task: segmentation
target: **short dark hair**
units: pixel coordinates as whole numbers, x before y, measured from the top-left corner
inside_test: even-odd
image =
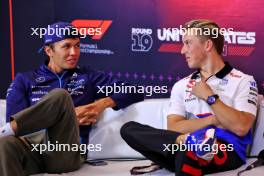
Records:
[[[45,46],[49,46],[53,51],[54,49],[54,43],[52,43]]]
[[[195,20],[192,20],[186,23],[185,22],[184,28],[186,29],[190,29],[195,28],[203,30],[201,31],[209,30],[209,34],[205,35],[203,31],[200,36],[204,37],[204,38],[212,40],[213,43],[215,47],[218,54],[221,55],[223,51],[224,43],[224,37],[220,31],[220,27],[214,22],[210,20],[204,19],[199,19]],[[217,35],[212,35],[215,29],[217,29]]]

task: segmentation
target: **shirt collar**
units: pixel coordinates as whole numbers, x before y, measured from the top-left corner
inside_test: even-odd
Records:
[[[220,79],[222,79],[228,74],[232,71],[233,67],[227,62],[225,62],[225,66],[219,71],[215,74],[216,77]],[[191,77],[191,79],[198,79],[196,78],[200,77],[200,69],[199,69],[193,73]]]

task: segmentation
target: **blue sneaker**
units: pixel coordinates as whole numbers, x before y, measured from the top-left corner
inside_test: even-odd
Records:
[[[215,134],[215,129],[213,128],[203,128],[205,129],[198,130],[192,133],[187,137],[186,144],[189,145],[190,143],[191,150],[195,152],[196,156],[205,160],[210,161],[211,161],[216,153],[217,149]]]

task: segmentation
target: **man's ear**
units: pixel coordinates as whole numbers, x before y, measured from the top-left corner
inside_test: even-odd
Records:
[[[45,45],[44,50],[47,55],[47,56],[52,57],[53,55],[53,50],[50,46],[46,46]]]
[[[208,51],[209,52],[210,50],[211,52],[214,46],[213,41],[209,39],[205,41],[205,46],[204,46],[206,51]]]

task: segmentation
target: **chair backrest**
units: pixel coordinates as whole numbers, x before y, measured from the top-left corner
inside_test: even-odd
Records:
[[[6,101],[4,100],[0,100],[0,127],[4,125],[6,122]]]
[[[254,136],[252,145],[251,149],[250,156],[257,156],[260,151],[264,149],[264,99],[262,95],[259,95],[258,111],[257,116],[254,132]]]
[[[143,158],[143,156],[128,146],[125,142],[120,135],[120,129],[122,125],[129,121],[135,121],[140,123],[145,124],[158,128],[165,129],[167,125],[166,122],[166,112],[164,111],[169,103],[169,99],[151,99],[131,105],[123,110],[113,111],[112,109],[108,109],[103,113],[101,118],[96,125],[94,125],[91,131],[90,136],[90,144],[96,145],[97,144],[101,144],[101,151],[89,152],[88,155],[89,159],[108,158]]]

